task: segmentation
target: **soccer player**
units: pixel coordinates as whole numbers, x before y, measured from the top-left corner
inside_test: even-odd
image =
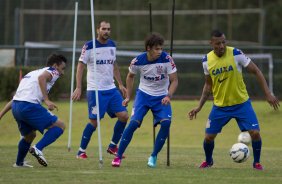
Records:
[[[130,142],[136,129],[141,126],[144,117],[150,109],[152,111],[154,118],[154,127],[158,124],[161,126],[156,139],[153,151],[148,160],[148,167],[156,167],[157,157],[158,154],[161,150],[168,136],[171,122],[172,112],[170,102],[172,96],[176,90],[178,85],[177,70],[172,57],[163,51],[164,40],[161,35],[157,33],[153,33],[146,38],[145,43],[145,52],[141,54],[132,60],[129,68],[129,72],[126,79],[127,92],[127,96],[123,103],[126,107],[131,97],[133,88],[134,78],[137,73],[140,73],[140,83],[136,95],[132,112],[130,123],[125,130],[121,140],[120,146],[117,155],[112,162],[112,166],[116,167],[120,166],[123,153]]]
[[[117,145],[125,128],[128,118],[128,114],[126,108],[122,104],[123,98],[121,97],[126,95],[126,89],[122,82],[118,66],[116,62],[116,46],[113,40],[110,39],[111,28],[109,22],[105,21],[100,21],[97,30],[97,39],[95,40],[96,48],[93,50],[93,41],[88,41],[84,46],[77,66],[76,79],[76,88],[72,97],[73,100],[79,100],[81,96],[82,86],[82,77],[85,66],[87,65],[87,93],[88,107],[89,121],[84,130],[82,135],[80,147],[77,154],[77,158],[82,159],[87,159],[86,149],[93,133],[96,129],[97,125],[97,111],[95,93],[96,87],[98,88],[100,120],[102,119],[106,113],[106,111],[111,118],[117,117],[118,119],[114,127],[114,131],[111,143],[109,145],[107,152],[115,155],[118,149]],[[97,68],[96,73],[97,79],[94,78],[94,61],[92,52],[96,51],[96,60]],[[115,86],[113,77],[118,82],[119,90]],[[98,85],[96,86],[95,79]],[[121,96],[120,90],[122,94]]]
[[[269,104],[276,110],[279,108],[279,100],[270,92],[265,79],[262,73],[254,63],[240,50],[233,47],[226,46],[225,34],[217,30],[211,32],[211,38],[210,43],[213,49],[204,57],[202,61],[205,77],[205,82],[200,100],[199,105],[188,113],[190,120],[192,120],[202,108],[209,96],[213,93],[214,103],[206,125],[206,131],[203,146],[206,158],[206,159],[200,166],[200,168],[209,168],[214,164],[212,156],[214,147],[214,141],[218,133],[220,133],[222,128],[233,118],[235,118],[241,131],[247,131],[251,134],[254,160],[253,163],[253,168],[259,170],[263,170],[260,159],[262,143],[259,124],[255,113],[252,107],[242,76],[242,67],[246,68],[248,72],[254,74],[264,93]]]
[[[40,164],[46,167],[47,165],[47,161],[43,155],[42,150],[47,146],[54,142],[57,138],[61,136],[65,128],[64,123],[55,115],[48,111],[49,110],[51,111],[57,108],[56,104],[49,100],[48,93],[56,81],[64,72],[67,60],[63,55],[52,54],[47,59],[47,67],[30,72],[23,77],[11,102],[8,102],[1,112],[1,117],[11,109],[14,117],[17,122],[22,137],[18,145],[18,152],[16,162],[12,167],[33,167],[24,161],[28,151],[36,158]],[[36,130],[43,134],[45,129],[48,129],[39,142],[30,148],[31,144],[36,136]],[[48,108],[48,110],[41,105],[43,101]]]

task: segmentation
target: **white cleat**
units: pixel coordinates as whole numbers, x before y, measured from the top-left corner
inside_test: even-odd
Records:
[[[41,165],[47,167],[48,163],[47,165],[47,160],[44,158],[43,153],[34,146],[30,148],[29,151],[35,158],[36,156],[36,158]]]
[[[13,165],[14,168],[33,168],[33,166],[26,163],[28,162],[24,161],[23,164],[24,165],[17,165],[16,163],[14,164]]]

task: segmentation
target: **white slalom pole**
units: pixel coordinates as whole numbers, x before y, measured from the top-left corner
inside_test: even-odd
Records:
[[[92,35],[93,47],[92,51],[94,66],[94,80],[96,85],[95,94],[96,100],[97,118],[98,137],[99,153],[99,164],[100,168],[103,166],[102,153],[101,133],[100,128],[100,121],[99,106],[98,89],[97,72],[96,55],[96,49],[95,36],[94,11],[94,5],[93,1],[95,0],[90,0],[91,8],[91,17]]]
[[[76,43],[77,25],[78,6],[78,2],[76,2],[75,5],[75,11],[74,24],[74,28],[73,45],[72,63],[72,68],[71,83],[70,104],[69,121],[69,126],[68,143],[68,151],[72,150],[71,149],[71,141],[72,123],[72,110],[73,104],[72,97],[74,85],[74,75],[75,61]]]

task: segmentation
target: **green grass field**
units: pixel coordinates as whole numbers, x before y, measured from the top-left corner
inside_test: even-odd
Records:
[[[111,162],[114,157],[106,153],[106,149],[110,141],[115,121],[107,116],[101,121],[101,128],[103,151],[103,167],[99,168],[98,150],[97,131],[93,135],[87,151],[89,158],[88,160],[77,160],[75,157],[80,141],[81,134],[87,121],[87,111],[86,102],[74,103],[73,110],[72,143],[70,152],[67,151],[69,111],[69,103],[65,102],[56,102],[59,107],[59,111],[54,113],[66,122],[67,128],[62,137],[44,150],[45,158],[48,160],[49,166],[45,168],[38,164],[36,159],[28,154],[27,159],[34,168],[29,169],[17,168],[13,168],[12,165],[15,161],[17,150],[17,144],[20,137],[16,124],[10,111],[0,122],[0,183],[83,183],[108,184],[159,183],[163,184],[212,183],[222,184],[231,183],[254,183],[258,184],[273,183],[282,183],[282,145],[280,137],[282,128],[281,120],[282,116],[281,110],[277,111],[272,110],[266,102],[262,101],[254,101],[253,105],[260,122],[263,145],[261,161],[265,169],[263,172],[252,170],[252,156],[244,163],[238,164],[233,162],[229,156],[229,150],[233,144],[237,142],[237,137],[240,131],[234,119],[223,129],[223,133],[218,135],[215,146],[214,155],[214,167],[204,170],[198,169],[198,165],[204,160],[204,153],[202,149],[202,144],[207,116],[212,105],[209,101],[199,114],[196,120],[191,121],[187,119],[187,112],[197,104],[197,101],[173,101],[173,123],[171,129],[171,167],[166,167],[166,145],[159,155],[157,168],[153,169],[147,167],[147,160],[152,150],[152,117],[150,112],[146,117],[141,128],[137,130],[128,148],[125,153],[127,159],[124,159],[120,168],[111,168]],[[34,144],[41,138],[41,134],[38,133]],[[0,102],[1,109],[5,104]]]

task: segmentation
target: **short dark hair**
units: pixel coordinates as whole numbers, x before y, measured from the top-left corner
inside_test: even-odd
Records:
[[[111,23],[105,20],[102,20],[98,22],[97,29],[100,29],[101,25],[102,22],[106,23],[110,23],[109,24]]]
[[[152,33],[146,37],[145,42],[145,50],[147,50],[147,46],[148,47],[152,48],[153,46],[162,45],[164,44],[164,39],[161,34],[157,33]]]
[[[67,59],[62,55],[56,54],[53,54],[49,55],[47,59],[47,64],[45,65],[49,66],[53,66],[55,64],[59,65],[63,62],[67,63]]]
[[[224,35],[224,33],[217,29],[215,31],[214,29],[211,33],[211,37],[222,37],[220,36]]]

